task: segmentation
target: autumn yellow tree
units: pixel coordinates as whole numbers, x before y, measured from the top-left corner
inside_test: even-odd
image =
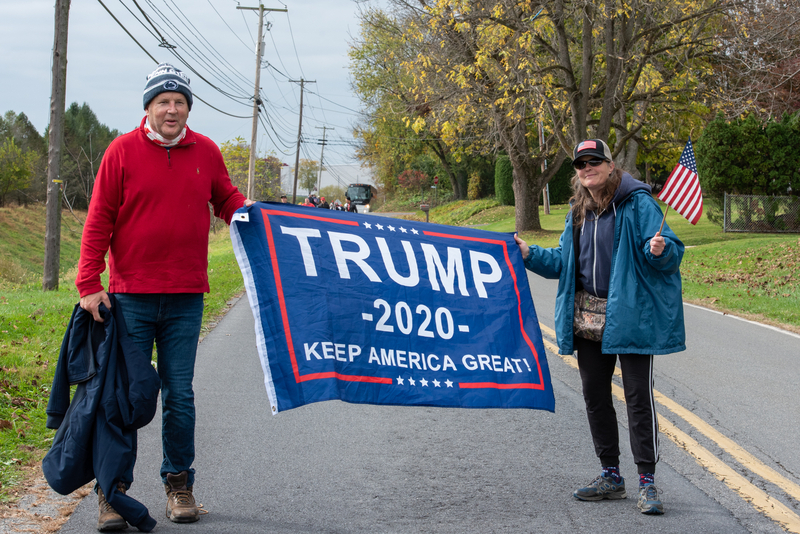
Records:
[[[372,165],[386,190],[392,190],[396,184],[396,177],[404,170],[423,166],[429,155],[437,161],[453,190],[453,198],[466,198],[468,174],[476,154],[487,153],[482,132],[468,133],[464,127],[460,137],[445,142],[441,128],[434,120],[426,122],[423,118],[432,112],[429,105],[416,99],[413,92],[414,79],[404,66],[418,54],[415,43],[403,36],[407,21],[376,9],[367,9],[361,13],[361,32],[350,52],[351,70],[355,88],[367,112],[355,131],[361,143],[358,156]],[[474,150],[480,144],[484,150]]]
[[[669,138],[679,133],[646,126],[652,117],[688,112],[692,103],[704,97],[702,80],[711,74],[707,60],[715,51],[715,35],[711,28],[716,18],[726,15],[724,0],[608,1],[443,0],[411,2],[404,0],[389,0],[405,17],[404,36],[419,52],[403,65],[414,78],[413,94],[417,105],[430,108],[428,115],[408,118],[417,127],[440,128],[445,141],[462,138],[466,125],[482,124],[485,138],[507,153],[513,168],[517,230],[540,229],[538,214],[539,194],[577,142],[592,136],[607,139],[622,166],[635,172],[639,145],[648,138]],[[542,164],[547,160],[549,166],[543,173]]]

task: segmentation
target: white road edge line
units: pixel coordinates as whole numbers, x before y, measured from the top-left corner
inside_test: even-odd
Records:
[[[754,325],[759,326],[784,334],[800,339],[800,335],[774,326],[765,324],[750,320],[728,313],[722,312],[705,307],[684,302],[684,306],[687,306],[717,314],[748,323]]]
[[[789,532],[800,534],[800,517],[791,509],[753,484],[693,439],[673,425],[669,420],[662,418],[659,422],[660,431],[694,458],[697,462],[763,514],[778,523]],[[656,401],[682,419],[734,457],[741,465],[781,488],[790,496],[796,498],[798,486],[764,464],[741,447],[696,416],[658,391],[654,390]],[[559,355],[557,345],[543,339],[544,347],[557,355],[570,366],[577,369],[577,359],[572,355]],[[617,384],[612,384],[612,389],[616,397],[625,403],[624,392]],[[556,332],[540,323],[540,328],[554,338]],[[621,376],[620,370],[616,367],[614,375]]]

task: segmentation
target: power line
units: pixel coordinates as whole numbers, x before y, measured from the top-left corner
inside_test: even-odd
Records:
[[[249,80],[219,53],[216,49],[203,35],[177,5],[174,0],[169,0],[175,8],[180,13],[181,17],[180,19],[187,28],[194,36],[199,38],[206,48],[214,55],[233,73],[238,76],[240,80],[249,83]],[[190,25],[192,29],[188,29]]]
[[[301,77],[305,77],[299,57],[296,46],[296,42],[294,37],[290,19],[289,18],[288,11],[286,16],[287,20],[287,23],[290,33],[292,43],[295,54],[301,74]]]
[[[107,7],[101,0],[97,0],[101,5],[125,32],[141,49],[146,55],[152,59],[154,63],[159,64],[160,62],[154,57],[138,41]],[[223,114],[236,118],[252,118],[252,116],[239,116],[228,113],[217,108],[201,98],[195,93],[193,92],[193,97],[207,105],[211,108]]]
[[[211,1],[212,0],[207,0],[208,3],[215,12],[226,26],[243,45],[251,52],[251,49],[239,36],[230,26],[216,9]]]
[[[308,92],[315,94],[321,99],[326,101],[337,106],[347,110],[355,114],[362,116],[368,116],[368,114],[363,111],[354,110],[348,107],[331,100],[311,91]]]
[[[215,71],[217,69],[203,53],[197,49],[169,19],[153,4],[151,0],[147,0],[148,3],[165,24],[173,29],[177,38],[181,40],[185,45],[186,52],[190,54],[198,54],[202,57],[194,57],[202,64],[203,64],[223,82],[234,90],[239,91],[247,95],[247,92],[240,87],[236,87],[231,81],[218,75]],[[175,46],[168,43],[151,19],[147,17],[144,12],[135,0],[134,1],[148,21],[158,33],[163,42],[158,46],[165,46],[172,54],[183,62],[189,70],[210,86],[225,96],[234,100],[250,101],[250,96],[235,95],[224,90],[212,83],[187,61],[177,50]]]

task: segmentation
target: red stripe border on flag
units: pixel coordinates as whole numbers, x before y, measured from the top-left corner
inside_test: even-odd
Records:
[[[277,253],[268,216],[280,216],[316,220],[347,226],[360,227],[359,222],[313,215],[261,208],[274,276],[285,336],[296,383],[312,380],[327,379],[331,378],[349,382],[361,382],[385,384],[393,384],[393,378],[339,374],[335,372],[313,373],[304,375],[300,374],[290,328],[283,288],[277,258]],[[512,278],[517,300],[517,314],[522,335],[533,356],[537,367],[539,383],[502,384],[489,382],[471,383],[459,383],[459,388],[472,389],[531,389],[544,390],[545,385],[538,353],[533,343],[525,331],[521,310],[521,299],[516,274],[513,268],[505,241],[480,238],[474,238],[444,233],[423,231],[424,235],[467,241],[495,244],[503,247],[504,258]]]

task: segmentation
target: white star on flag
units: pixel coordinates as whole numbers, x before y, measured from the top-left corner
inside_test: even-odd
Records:
[[[364,222],[364,227],[368,229],[371,229],[371,224],[367,222]]]
[[[678,162],[658,196],[659,199],[674,209],[695,226],[702,215],[703,205],[702,193],[698,177],[696,163],[691,139],[689,139]]]
[[[412,386],[416,386],[414,385],[416,384],[413,378],[409,378],[408,380],[410,385]]]
[[[445,383],[449,389],[450,388],[453,387],[453,382],[448,379],[445,382]]]
[[[423,378],[420,382],[423,387],[427,387],[428,386],[428,382],[427,380]]]
[[[404,381],[405,380],[401,377],[396,378],[398,385],[403,385]]]

